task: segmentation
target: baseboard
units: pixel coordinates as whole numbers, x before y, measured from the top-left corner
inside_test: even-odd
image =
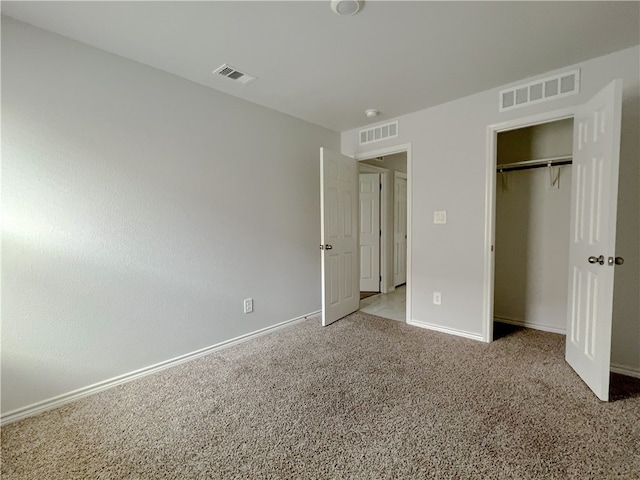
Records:
[[[494,321],[523,327],[537,330],[566,335],[566,328],[561,328],[555,327],[542,325],[514,319],[504,317],[494,316]]]
[[[462,337],[484,342],[484,337],[480,334],[473,333],[451,328],[435,325],[420,321],[414,320],[408,320],[407,323],[411,325],[431,330]]]
[[[125,374],[42,401],[8,412],[0,417],[0,425],[4,425],[59,407],[63,405],[117,386],[180,364],[185,363],[214,352],[246,341],[305,320],[312,316],[319,314],[322,311],[317,311],[251,332],[217,344],[186,354]]]
[[[623,375],[640,379],[640,369],[616,364],[611,364],[610,368],[611,372],[621,374]]]

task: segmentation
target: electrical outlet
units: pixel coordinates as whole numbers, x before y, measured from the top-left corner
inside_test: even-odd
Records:
[[[243,304],[244,306],[244,313],[247,314],[253,312],[253,300],[252,298],[248,298],[246,299],[245,299]]]
[[[441,292],[434,292],[433,295],[433,304],[437,305],[441,305],[442,303]]]

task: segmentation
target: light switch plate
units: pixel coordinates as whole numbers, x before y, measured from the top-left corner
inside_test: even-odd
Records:
[[[446,224],[447,222],[446,213],[448,212],[444,211],[434,211],[434,215],[433,222],[435,224]]]

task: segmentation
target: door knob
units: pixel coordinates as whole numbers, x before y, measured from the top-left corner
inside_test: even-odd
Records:
[[[591,256],[588,258],[588,262],[591,264],[595,264],[597,263],[601,265],[604,265],[605,259],[603,255],[598,256],[600,257]]]
[[[328,244],[326,244],[325,247],[326,250],[331,250],[333,248],[332,245]]]
[[[621,257],[608,257],[608,265],[613,266],[614,264],[617,265],[621,265],[624,263],[624,259]]]

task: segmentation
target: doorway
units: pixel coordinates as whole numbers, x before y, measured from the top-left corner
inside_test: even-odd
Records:
[[[569,247],[573,134],[573,117],[500,132],[497,136],[497,161],[495,187],[495,225],[494,322],[506,323],[565,335],[568,296]]]
[[[406,221],[407,228],[406,249],[406,294],[405,298],[406,310],[403,318],[407,322],[412,321],[411,298],[411,228],[412,223],[411,180],[411,143],[387,148],[351,157],[320,147],[320,204],[321,236],[320,240],[321,266],[322,325],[327,326],[360,309],[359,289],[360,285],[359,218],[359,186],[358,175],[359,161],[404,152],[406,156],[407,184]],[[385,266],[382,271],[382,288],[387,288],[392,270]],[[392,184],[386,178],[390,173],[381,173],[383,188]],[[382,239],[383,245],[388,245],[389,237],[383,230]],[[393,286],[389,290],[396,290]]]
[[[407,284],[409,227],[408,214],[408,152],[407,149],[379,155],[365,155],[358,159],[360,178],[360,193],[361,297],[360,310],[370,314],[405,322],[408,317]],[[379,182],[376,189],[378,198],[375,202],[370,199],[372,190],[370,183],[373,179]],[[376,218],[371,219],[371,213],[376,203],[379,207]],[[372,225],[376,227],[375,245],[371,245],[372,241]],[[372,261],[371,252],[377,252],[378,258]],[[371,282],[373,275],[377,275],[375,282]],[[370,288],[374,283],[375,289]]]

